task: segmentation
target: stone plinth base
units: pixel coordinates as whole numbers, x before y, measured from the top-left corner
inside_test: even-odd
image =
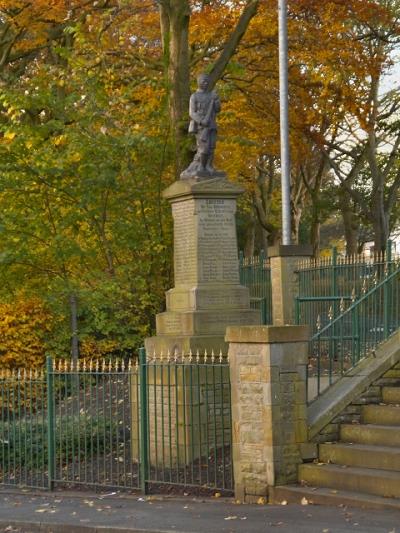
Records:
[[[236,211],[236,199],[244,191],[241,187],[221,176],[210,179],[185,179],[173,183],[162,195],[171,202],[174,222],[174,271],[175,287],[166,292],[166,312],[158,314],[156,318],[156,328],[157,336],[146,340],[145,345],[148,354],[174,354],[176,350],[179,355],[213,350],[217,354],[221,349],[225,356],[228,349],[224,339],[227,326],[252,325],[260,324],[261,320],[260,312],[250,308],[249,290],[240,284],[235,215]]]
[[[221,284],[220,286],[210,285],[205,285],[186,288],[184,287],[174,288],[166,292],[166,299],[167,307],[170,311],[209,310],[250,309],[250,302],[249,291],[247,287],[237,285]]]
[[[235,325],[258,325],[260,322],[260,314],[258,310],[247,309],[225,310],[212,310],[179,312],[169,311],[157,315],[156,320],[156,327],[158,335],[214,335],[221,334],[228,326]]]
[[[152,361],[147,364],[147,385],[149,438],[148,443],[150,465],[169,471],[190,465],[201,458],[207,463],[209,457],[221,449],[230,441],[231,427],[230,402],[229,368],[227,364],[209,364],[196,363],[194,358],[191,363],[168,362],[164,359]],[[132,383],[132,411],[133,415],[132,438],[132,457],[134,461],[139,461],[139,422],[140,410],[138,406],[137,383],[135,379]]]
[[[297,465],[302,462],[301,452],[302,446],[308,441],[307,426],[306,372],[308,358],[308,346],[309,330],[307,326],[260,326],[256,327],[232,327],[227,330],[226,339],[230,344],[229,349],[231,384],[233,439],[233,457],[236,498],[244,502],[254,502],[268,497],[268,487],[297,481]]]

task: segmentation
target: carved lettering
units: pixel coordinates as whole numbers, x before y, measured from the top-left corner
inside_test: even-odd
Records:
[[[235,201],[224,199],[207,199],[199,201],[198,241],[199,259],[200,266],[199,277],[199,282],[221,282],[238,283],[239,279],[236,236],[235,218]]]
[[[172,205],[174,222],[174,258],[175,280],[175,285],[184,284],[195,283],[197,279],[196,233],[195,200],[189,200],[177,203]]]

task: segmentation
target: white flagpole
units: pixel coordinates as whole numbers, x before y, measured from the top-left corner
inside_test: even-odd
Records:
[[[290,194],[290,158],[289,135],[289,115],[288,108],[289,104],[288,87],[288,46],[287,23],[287,0],[278,0],[279,30],[279,77],[280,99],[280,128],[281,150],[281,177],[282,199],[282,245],[291,245],[291,217]]]

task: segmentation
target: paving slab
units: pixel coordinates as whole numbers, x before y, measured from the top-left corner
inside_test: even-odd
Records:
[[[265,532],[328,533],[343,533],[359,531],[361,533],[400,533],[400,511],[381,511],[365,509],[348,509],[343,506],[296,505],[240,505],[229,499],[216,498],[212,499],[204,499],[191,497],[175,499],[168,498],[144,497],[117,493],[107,494],[93,494],[57,492],[50,494],[1,490],[0,495],[0,531],[10,533],[201,533],[261,533]]]

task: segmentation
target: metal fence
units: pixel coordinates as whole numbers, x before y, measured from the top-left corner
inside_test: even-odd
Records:
[[[400,268],[398,267],[379,282],[375,282],[374,286],[346,309],[341,302],[341,313],[336,319],[332,316],[328,324],[324,325],[318,324],[317,332],[312,336],[310,343],[310,362],[308,372],[308,393],[309,400],[315,398],[341,376],[357,364],[360,360],[369,355],[394,332],[400,327]]]
[[[261,251],[259,256],[244,257],[243,252],[240,252],[239,261],[240,283],[248,288],[250,292],[250,303],[252,308],[260,310],[262,324],[267,325],[272,324],[272,301],[271,278],[271,271],[269,259],[265,257],[264,251]]]
[[[46,369],[36,370],[0,371],[0,484],[40,488],[69,487],[78,485],[87,487],[150,491],[164,490],[171,486],[231,491],[233,486],[231,456],[231,427],[229,365],[222,357],[199,355],[157,357],[147,361],[145,351],[140,350],[140,361],[52,361],[49,357]]]
[[[309,324],[314,334],[320,328],[328,324],[355,301],[396,269],[399,264],[400,258],[392,253],[392,245],[389,240],[386,252],[372,255],[339,256],[337,252],[337,248],[333,248],[330,257],[317,260],[313,259],[300,262],[297,269],[298,279],[298,294],[295,305],[295,320],[297,324]]]

